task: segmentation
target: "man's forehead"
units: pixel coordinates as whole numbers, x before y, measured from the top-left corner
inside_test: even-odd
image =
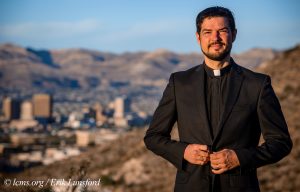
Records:
[[[229,23],[228,18],[219,16],[215,16],[213,17],[208,17],[203,20],[202,25],[204,24],[205,25],[222,25],[229,26]]]

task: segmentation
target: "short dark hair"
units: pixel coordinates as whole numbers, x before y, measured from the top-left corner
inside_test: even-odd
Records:
[[[231,31],[233,32],[236,30],[235,21],[233,14],[230,10],[224,7],[216,6],[212,7],[210,7],[205,9],[198,14],[196,20],[196,26],[198,34],[200,34],[201,28],[202,23],[205,18],[214,17],[226,17],[228,20]]]

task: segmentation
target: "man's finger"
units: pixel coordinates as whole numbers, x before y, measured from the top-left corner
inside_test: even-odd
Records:
[[[210,159],[213,160],[217,160],[222,158],[223,156],[219,154],[215,153],[211,154],[210,155]]]
[[[212,172],[215,174],[221,174],[225,172],[227,170],[225,169],[219,169],[215,170],[217,169],[212,169]]]
[[[224,156],[228,151],[228,149],[224,149],[223,150],[216,152],[214,152],[210,155],[221,157],[219,156]]]
[[[208,155],[210,154],[206,151],[199,150],[197,151],[199,156],[206,157],[210,156]]]
[[[200,160],[196,160],[195,159],[194,164],[199,165],[204,165],[204,162]]]
[[[208,151],[208,146],[206,145],[197,144],[196,147],[197,145],[197,149],[204,151]]]
[[[214,164],[216,165],[211,165],[211,168],[214,170],[220,169],[218,167],[218,165]]]
[[[213,168],[217,167],[220,163],[216,161],[211,161],[211,165]]]
[[[211,163],[211,167],[214,169],[221,169],[226,168],[227,170],[227,167],[225,163]]]

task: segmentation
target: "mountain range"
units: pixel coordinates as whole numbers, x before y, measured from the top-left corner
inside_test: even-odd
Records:
[[[201,63],[203,59],[202,55],[197,53],[185,54],[176,53],[161,49],[151,52],[140,52],[116,54],[84,49],[45,50],[38,50],[30,48],[25,48],[11,44],[2,44],[0,47],[0,88],[27,89],[37,88],[38,89],[58,89],[62,88],[81,89],[87,89],[101,87],[107,88],[116,84],[138,86],[164,86],[171,72],[184,70]],[[273,58],[278,53],[271,49],[254,49],[247,52],[232,55],[238,63],[249,68],[256,67],[265,61]]]

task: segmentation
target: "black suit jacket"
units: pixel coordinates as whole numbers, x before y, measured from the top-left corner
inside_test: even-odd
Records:
[[[231,60],[232,67],[229,78],[229,90],[227,95],[224,109],[218,131],[214,140],[212,137],[207,116],[205,97],[204,70],[204,66],[200,65],[185,71],[173,73],[170,77],[169,82],[164,92],[161,100],[153,116],[153,119],[145,135],[144,140],[147,148],[156,154],[161,156],[176,166],[177,170],[175,185],[175,191],[182,192],[211,191],[214,184],[211,180],[212,176],[209,163],[203,166],[191,164],[184,160],[183,156],[186,146],[193,143],[209,145],[212,151],[219,151],[226,148],[232,149],[236,152],[241,166],[220,175],[220,185],[223,191],[259,191],[259,186],[257,178],[256,169],[264,165],[277,162],[289,153],[292,147],[292,143],[284,117],[278,100],[271,85],[271,81],[269,76],[253,72],[236,64]],[[171,140],[170,133],[174,124],[177,120],[180,141]],[[258,146],[261,133],[265,142]]]

